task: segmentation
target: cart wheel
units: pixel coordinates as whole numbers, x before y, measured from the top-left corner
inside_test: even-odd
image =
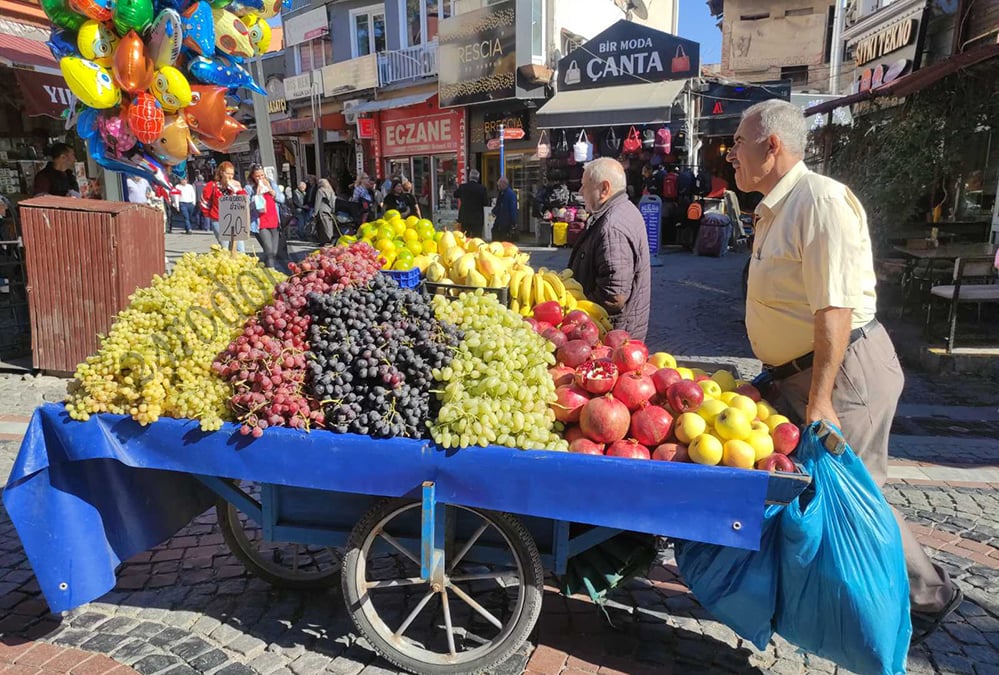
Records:
[[[265,541],[261,523],[256,522],[224,499],[219,499],[216,504],[218,523],[223,537],[228,547],[250,572],[276,587],[292,589],[310,589],[336,586],[342,563],[342,553],[334,548],[288,542]],[[259,484],[243,481],[238,486],[259,503],[260,495]]]
[[[433,587],[421,578],[420,553],[421,503],[408,500],[386,500],[372,507],[353,528],[344,558],[342,585],[346,605],[358,629],[380,655],[397,666],[420,675],[474,675],[507,660],[525,641],[539,617],[543,592],[543,568],[535,542],[520,521],[506,513],[455,506],[447,506],[446,578],[443,587]]]

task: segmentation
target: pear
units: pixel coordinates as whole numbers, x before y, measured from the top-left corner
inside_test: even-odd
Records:
[[[472,253],[466,253],[456,260],[452,265],[452,272],[456,272],[459,277],[468,277],[471,271],[476,270],[476,254]]]
[[[490,277],[507,269],[508,263],[504,260],[490,252],[489,248],[484,246],[478,250],[477,257],[477,268],[485,277]]]
[[[426,276],[428,280],[435,283],[439,283],[446,277],[447,269],[438,261],[434,261],[426,268]]]
[[[438,241],[440,253],[445,253],[451,249],[455,248],[458,245],[454,233],[450,231],[445,231],[442,236],[439,242]]]
[[[503,242],[493,241],[487,245],[489,252],[498,257],[504,257],[507,255],[505,247],[503,246]]]
[[[488,286],[488,282],[485,276],[473,268],[469,273],[466,280],[466,285],[483,288]]]

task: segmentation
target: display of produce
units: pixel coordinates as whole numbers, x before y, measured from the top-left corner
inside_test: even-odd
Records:
[[[306,378],[309,371],[307,340],[312,319],[306,310],[309,295],[331,293],[369,282],[378,274],[381,263],[378,252],[366,243],[359,242],[347,247],[326,247],[314,253],[298,264],[289,264],[293,276],[274,287],[274,301],[247,322],[241,335],[229,344],[213,365],[215,371],[231,386],[229,404],[237,420],[242,423],[241,432],[259,437],[268,426],[286,426],[303,429],[324,426],[324,416],[319,402],[307,395]]]
[[[344,235],[336,243],[343,246],[362,241],[369,243],[378,250],[384,260],[382,269],[402,271],[419,269],[421,273],[425,271],[438,251],[438,242],[443,234],[435,230],[432,221],[412,216],[403,219],[397,210],[387,210],[383,217],[371,222],[363,223],[358,230],[357,236]]]
[[[452,324],[437,320],[427,296],[415,290],[401,288],[389,276],[377,275],[368,283],[330,294],[310,293],[308,310],[311,320],[308,336],[311,352],[307,390],[321,404],[327,428],[340,433],[358,433],[380,438],[401,436],[415,438],[427,437],[429,422],[436,420],[439,406],[431,390],[434,383],[433,373],[450,365],[453,353],[463,336]]]
[[[247,319],[269,300],[275,285],[285,278],[276,271],[262,267],[252,256],[233,256],[216,246],[207,254],[185,253],[168,276],[155,276],[150,286],[134,292],[127,307],[117,314],[108,335],[101,338],[98,351],[78,366],[69,388],[66,407],[72,418],[83,420],[96,413],[128,414],[144,425],[155,421],[161,416],[198,419],[203,430],[217,429],[230,416],[226,404],[232,392],[227,384],[212,373],[211,362],[240,331]]]
[[[433,371],[441,404],[436,423],[431,426],[431,436],[441,446],[449,448],[491,444],[528,449],[567,450],[568,444],[557,431],[555,411],[548,406],[555,403],[555,385],[547,370],[555,361],[551,344],[533,331],[520,315],[502,306],[495,296],[478,291],[463,294],[453,301],[437,295],[432,300],[437,319],[453,324],[463,331],[464,337],[449,366]]]

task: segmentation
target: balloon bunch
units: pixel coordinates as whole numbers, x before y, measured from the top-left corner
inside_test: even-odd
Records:
[[[214,150],[225,151],[246,127],[230,116],[239,99],[235,92],[241,88],[265,94],[244,66],[245,59],[268,51],[272,32],[267,20],[277,15],[288,0],[41,0],[42,7],[54,26],[48,44],[71,91],[79,100],[69,112],[95,160],[106,169],[139,175],[166,185],[169,172],[184,176],[188,156],[199,153],[193,139]]]

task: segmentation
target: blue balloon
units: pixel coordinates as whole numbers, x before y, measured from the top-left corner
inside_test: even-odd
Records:
[[[170,177],[176,180],[179,180],[187,177],[187,160],[184,161],[172,166],[170,170]]]
[[[125,159],[116,159],[108,155],[106,145],[96,132],[96,117],[94,117],[94,134],[87,139],[88,150],[98,165],[108,170],[141,177],[169,189],[171,185],[164,169],[155,159],[141,153]],[[80,115],[81,119],[84,113]]]
[[[226,10],[232,12],[238,16],[242,16],[248,14],[255,13],[263,8],[263,0],[233,0],[230,4],[226,6]]]
[[[183,35],[183,43],[185,47],[201,55],[210,56],[214,54],[216,38],[214,27],[214,20],[211,7],[208,2],[199,1],[183,11],[181,16]]]
[[[85,141],[89,141],[93,138],[100,140],[98,125],[98,118],[99,114],[97,110],[89,107],[85,107],[78,113],[76,121],[77,131],[78,136]]]
[[[76,44],[76,36],[68,31],[53,27],[51,31],[49,40],[45,42],[53,56],[57,61],[63,57],[72,56],[79,56],[78,50]]]
[[[218,55],[213,59],[202,57],[197,57],[191,60],[188,65],[189,72],[193,78],[201,83],[234,88],[243,87],[255,92],[265,95],[266,91],[256,83],[250,74],[239,65],[229,60],[224,55]]]

